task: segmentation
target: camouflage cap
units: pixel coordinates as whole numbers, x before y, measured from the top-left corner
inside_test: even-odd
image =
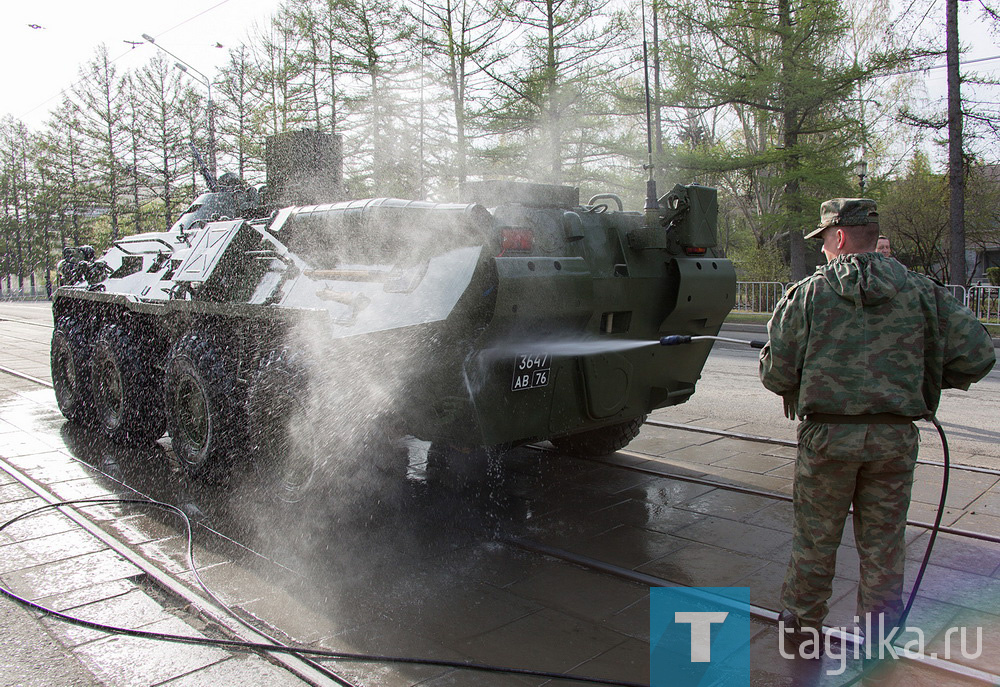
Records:
[[[877,205],[874,200],[863,198],[838,198],[824,202],[820,209],[820,222],[817,228],[813,230],[806,230],[804,238],[809,239],[817,236],[826,228],[830,226],[862,226],[872,223],[878,223]]]

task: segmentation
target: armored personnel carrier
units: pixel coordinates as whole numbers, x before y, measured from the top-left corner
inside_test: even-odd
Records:
[[[67,249],[53,301],[52,377],[60,410],[68,419],[92,424],[113,440],[150,441],[169,433],[174,453],[192,475],[253,455],[289,456],[290,436],[300,414],[317,410],[326,429],[369,422],[381,429],[363,432],[359,441],[377,443],[377,434],[407,435],[456,446],[509,446],[549,439],[561,450],[579,454],[610,453],[631,441],[649,412],[690,398],[711,348],[708,341],[678,348],[655,345],[663,334],[715,335],[734,302],[735,276],[730,262],[715,256],[717,202],[714,188],[677,185],[646,212],[626,212],[617,196],[605,193],[582,203],[575,187],[489,181],[465,184],[460,203],[448,204],[383,198],[286,207],[263,214],[245,189],[231,188],[204,195],[167,231],[130,236],[114,242],[101,258],[84,249]]]

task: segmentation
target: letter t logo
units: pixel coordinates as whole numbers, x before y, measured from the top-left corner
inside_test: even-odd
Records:
[[[691,623],[691,662],[711,662],[711,624],[721,623],[728,617],[728,612],[675,612],[675,623]]]

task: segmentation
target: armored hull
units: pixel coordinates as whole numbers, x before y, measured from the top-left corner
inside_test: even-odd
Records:
[[[362,432],[362,442],[374,442],[387,432],[453,445],[506,446],[547,439],[575,453],[605,453],[627,444],[650,411],[689,399],[711,349],[708,342],[673,348],[654,345],[667,334],[716,335],[735,298],[735,274],[729,261],[715,256],[715,189],[676,186],[655,214],[626,212],[611,194],[581,205],[576,188],[483,182],[465,187],[465,203],[451,204],[375,199],[281,209],[265,219],[210,220],[185,215],[170,231],[132,236],[115,242],[100,260],[71,254],[59,270],[64,282],[54,295],[53,379],[61,410],[68,418],[93,424],[114,439],[151,440],[167,432],[182,463],[195,474],[252,452],[289,453],[289,427],[302,412],[319,410],[328,428],[364,421],[376,419],[383,430]]]

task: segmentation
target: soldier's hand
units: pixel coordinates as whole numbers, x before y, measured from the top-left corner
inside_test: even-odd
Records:
[[[784,414],[787,419],[794,421],[796,419],[797,393],[790,393],[782,396]]]

